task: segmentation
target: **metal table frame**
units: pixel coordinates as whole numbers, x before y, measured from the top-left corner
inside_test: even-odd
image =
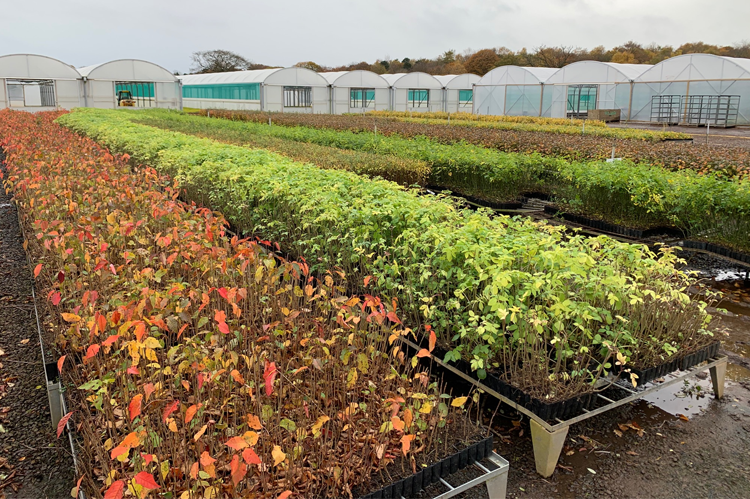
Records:
[[[617,387],[630,393],[628,396],[616,401],[609,399],[600,393],[596,395],[605,404],[591,411],[583,409],[585,413],[567,420],[555,419],[556,423],[550,424],[523,406],[507,398],[453,366],[431,355],[432,361],[451,372],[461,377],[486,393],[509,405],[530,419],[531,433],[537,472],[545,478],[553,474],[570,426],[641,398],[649,394],[654,393],[694,375],[707,370],[710,372],[714,393],[717,399],[722,399],[724,392],[724,384],[728,358],[722,355],[717,356],[700,365],[692,367],[686,371],[676,371],[665,376],[665,381],[658,384],[649,383],[635,389],[616,383]],[[402,336],[401,341],[410,347],[419,351],[420,347]],[[615,382],[611,379],[602,379],[599,388]]]
[[[470,480],[459,486],[455,487],[442,478],[438,479],[448,490],[432,499],[449,499],[479,485],[486,484],[489,499],[505,499],[506,495],[509,466],[509,462],[493,451],[485,460],[489,461],[490,467],[488,468],[477,461],[473,465],[482,472],[481,476]],[[402,496],[401,499],[409,499]]]

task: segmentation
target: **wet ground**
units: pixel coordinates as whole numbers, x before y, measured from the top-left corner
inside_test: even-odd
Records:
[[[40,343],[31,295],[31,272],[27,265],[15,207],[0,184],[0,498],[57,499],[68,497],[75,482],[70,447],[66,438],[57,439],[50,417]]]

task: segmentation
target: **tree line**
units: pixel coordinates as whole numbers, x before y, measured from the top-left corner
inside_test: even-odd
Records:
[[[599,46],[589,50],[578,47],[564,46],[550,47],[542,46],[529,51],[525,48],[515,51],[504,47],[484,49],[478,51],[466,50],[462,53],[450,49],[433,59],[422,58],[414,59],[407,57],[400,59],[382,58],[371,63],[364,61],[341,66],[325,66],[312,61],[304,61],[295,65],[319,72],[334,71],[369,70],[379,74],[389,74],[411,72],[423,72],[436,75],[472,73],[482,76],[496,67],[508,65],[559,68],[574,62],[585,60],[620,63],[641,64],[655,64],[669,58],[683,54],[702,53],[741,58],[750,58],[750,41],[727,46],[712,45],[702,42],[686,43],[677,47],[653,44],[645,45],[630,41],[622,45],[609,49]],[[278,67],[254,63],[240,55],[226,50],[213,50],[193,53],[191,73],[207,73]]]

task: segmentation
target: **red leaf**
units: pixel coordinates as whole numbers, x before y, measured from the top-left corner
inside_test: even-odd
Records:
[[[69,419],[75,411],[71,411],[62,417],[58,423],[57,428],[57,438],[59,438],[63,432]]]
[[[58,373],[60,373],[61,375],[63,365],[66,358],[66,355],[64,355],[60,357],[57,362]]]
[[[140,471],[135,477],[135,482],[140,485],[147,489],[152,490],[157,489],[160,487],[155,481],[153,475],[145,471]]]
[[[174,412],[176,411],[179,406],[179,401],[175,400],[164,409],[163,416],[163,421],[166,422],[167,418]]]
[[[110,335],[102,344],[102,345],[107,346],[109,346],[115,343],[119,337],[119,335],[115,334],[114,335]]]
[[[58,292],[56,292],[52,295],[51,300],[52,304],[55,306],[56,306],[60,303],[61,299],[61,294]]]
[[[228,300],[228,291],[226,288],[222,287],[223,288],[219,288],[218,291],[221,297],[227,300]]]
[[[133,421],[133,419],[141,414],[141,403],[143,398],[143,394],[138,394],[134,396],[129,404],[129,409],[130,421]]]
[[[434,350],[436,342],[436,335],[434,331],[430,331],[429,338],[429,345],[428,349],[431,353]]]
[[[392,322],[399,324],[401,324],[401,322],[400,320],[395,313],[396,312],[391,311],[386,314],[386,317]]]
[[[147,466],[149,464],[153,461],[155,456],[152,454],[148,454],[141,452],[141,456],[144,460]]]
[[[426,349],[422,349],[417,353],[417,357],[421,358],[430,356],[430,352]]]
[[[247,472],[247,466],[242,462],[240,460],[238,455],[234,455],[230,464],[231,473],[233,482],[235,486],[246,476]]]
[[[242,451],[242,456],[244,460],[247,464],[253,464],[260,465],[261,461],[253,449],[248,448]]]
[[[88,359],[92,358],[99,352],[101,348],[99,344],[93,344],[88,347],[86,355],[83,359]]]
[[[122,499],[123,495],[123,491],[126,483],[122,480],[118,480],[111,484],[111,485],[107,490],[104,495],[104,499]]]
[[[127,371],[128,374],[137,375],[139,374],[139,371],[137,367],[133,366],[132,366],[128,368]]]
[[[65,274],[63,271],[59,271],[57,275],[57,279],[61,284],[64,280],[65,278]],[[41,267],[41,264],[40,265]]]
[[[225,322],[221,322],[218,326],[221,333],[225,334],[229,334],[230,331],[228,326]]]
[[[34,276],[37,277],[40,273],[42,269],[42,265],[41,263],[37,265],[34,270]]]
[[[266,359],[265,363],[264,376],[265,391],[267,396],[271,395],[273,391],[273,383],[277,374],[277,369],[274,361],[269,363]]]
[[[80,485],[82,481],[85,476],[85,474],[79,478],[75,487],[72,492],[72,494],[74,497],[78,497],[80,489]]]
[[[118,480],[111,484],[111,485],[107,490],[104,495],[104,499],[122,499],[125,483],[123,480]]]

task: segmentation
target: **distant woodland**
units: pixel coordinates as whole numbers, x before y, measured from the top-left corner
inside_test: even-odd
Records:
[[[314,61],[303,61],[296,65],[318,71],[370,70],[379,74],[411,72],[424,72],[436,75],[470,73],[482,75],[496,67],[507,65],[559,68],[579,60],[595,60],[605,62],[640,64],[654,64],[674,56],[693,53],[706,53],[731,57],[750,58],[750,41],[727,46],[710,45],[702,42],[686,43],[678,47],[655,45],[644,45],[631,41],[610,49],[600,46],[589,49],[565,46],[552,47],[542,46],[529,51],[525,48],[515,51],[505,47],[484,49],[477,51],[469,50],[459,53],[454,50],[449,50],[433,59],[414,59],[406,57],[399,60],[388,57],[371,62],[364,61],[343,66],[325,66]],[[255,63],[237,54],[222,50],[195,52],[191,72],[204,73],[278,67]]]

